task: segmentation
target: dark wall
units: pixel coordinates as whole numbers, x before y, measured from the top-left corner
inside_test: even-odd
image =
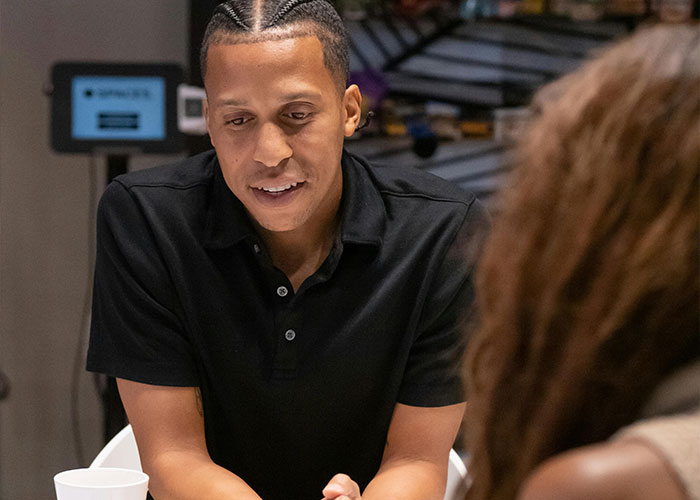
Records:
[[[220,2],[220,0],[190,0],[189,39],[189,67],[190,69],[188,82],[192,85],[200,87],[204,87],[201,75],[199,61],[199,52],[202,39],[208,22],[213,11]],[[202,137],[187,137],[187,149],[190,154],[194,154],[211,149],[211,144],[207,135]]]

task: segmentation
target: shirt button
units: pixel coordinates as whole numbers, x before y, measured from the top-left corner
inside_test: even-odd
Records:
[[[292,341],[295,339],[296,335],[295,331],[290,329],[285,332],[285,339],[288,341]]]
[[[261,250],[259,245],[256,242],[253,246],[255,253],[259,254]]]
[[[288,294],[288,290],[285,286],[281,286],[277,288],[277,292],[278,296],[282,297],[286,297]]]

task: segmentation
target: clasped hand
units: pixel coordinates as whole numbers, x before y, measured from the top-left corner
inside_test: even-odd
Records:
[[[324,498],[321,500],[362,500],[359,487],[357,483],[353,481],[350,477],[344,474],[336,474],[323,490]]]

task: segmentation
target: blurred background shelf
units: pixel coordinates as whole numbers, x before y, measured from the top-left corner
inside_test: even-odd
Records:
[[[359,85],[367,102],[365,111],[372,110],[376,115],[373,125],[364,129],[346,144],[346,148],[379,164],[408,165],[417,167],[449,180],[480,197],[492,211],[497,209],[493,195],[503,184],[511,167],[511,145],[527,127],[527,121],[513,119],[527,116],[525,110],[535,92],[544,85],[579,67],[588,55],[629,32],[633,24],[629,19],[583,22],[552,15],[517,15],[507,19],[487,18],[464,19],[461,11],[447,2],[417,17],[405,16],[385,6],[365,15],[354,13],[360,19],[348,19],[347,26],[351,40],[350,68],[351,81]]]
[[[413,139],[409,137],[398,137],[392,138],[376,137],[346,142],[346,149],[353,153],[362,155],[377,165],[399,165],[416,167],[453,182],[462,188],[477,195],[492,211],[497,208],[492,196],[503,183],[510,169],[508,159],[508,148],[491,139],[465,139],[441,143],[431,158],[421,158],[413,152]]]

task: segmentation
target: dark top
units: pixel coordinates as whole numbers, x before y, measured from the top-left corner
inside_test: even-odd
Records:
[[[460,323],[473,297],[471,278],[474,257],[488,225],[483,207],[471,196],[438,177],[414,169],[370,166],[364,159],[344,153],[341,228],[335,244],[323,265],[294,292],[286,276],[273,266],[241,203],[226,186],[214,151],[169,166],[135,172],[117,178],[106,190],[99,205],[97,255],[88,370],[149,384],[201,387],[207,444],[212,460],[245,480],[265,500],[321,499],[321,490],[336,472],[347,473],[364,488],[378,470],[395,403],[425,407],[453,404],[463,400],[457,367],[466,339]]]

